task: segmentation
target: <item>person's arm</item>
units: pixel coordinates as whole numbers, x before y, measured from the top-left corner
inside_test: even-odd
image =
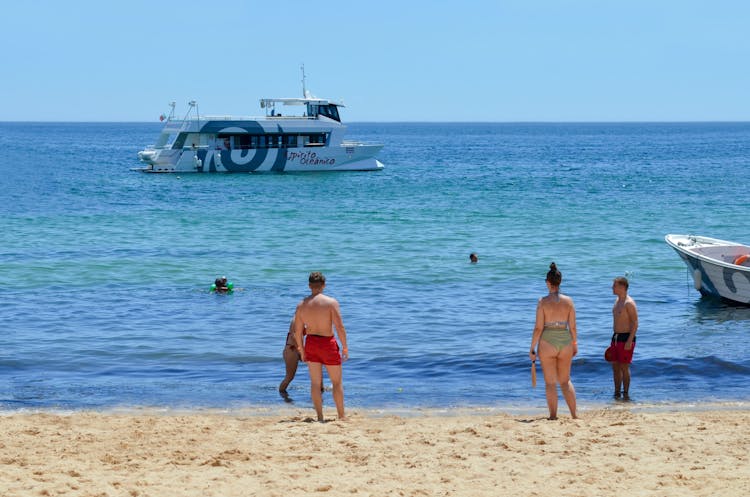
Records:
[[[629,334],[628,338],[625,344],[625,350],[631,350],[632,346],[638,327],[638,317],[637,308],[635,302],[631,299],[625,303],[625,310],[628,316],[630,325]]]
[[[289,336],[291,335],[293,342],[294,345],[296,346],[295,328],[294,327],[295,321],[294,316],[290,321],[288,332],[288,334],[286,338],[286,345],[293,345],[289,343]]]
[[[574,304],[571,298],[570,300],[570,309],[568,318],[568,322],[571,335],[572,339],[573,351],[573,356],[577,355],[578,350],[577,333],[576,313]]]
[[[347,360],[349,355],[348,352],[348,348],[346,332],[343,323],[338,302],[334,300],[332,307],[332,317],[331,315],[332,322],[335,328],[340,342],[342,347],[342,359]]]
[[[537,306],[536,313],[535,325],[533,330],[532,337],[529,354],[530,359],[533,361],[536,359],[537,353],[537,348],[541,335],[543,328],[544,320],[544,316],[541,299],[540,299]]]
[[[296,307],[295,316],[293,320],[295,342],[297,345],[297,350],[300,355],[301,360],[304,362],[305,360],[305,356],[303,338],[304,323],[301,317],[301,311],[300,313],[301,304]]]

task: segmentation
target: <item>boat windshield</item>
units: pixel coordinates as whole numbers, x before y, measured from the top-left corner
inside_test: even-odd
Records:
[[[340,119],[338,111],[337,106],[333,104],[330,104],[326,106],[319,106],[319,114],[328,117],[340,123]]]
[[[334,120],[338,122],[341,122],[338,110],[338,105],[330,103],[328,104],[324,104],[308,103],[308,115],[315,117],[319,116],[324,116]]]

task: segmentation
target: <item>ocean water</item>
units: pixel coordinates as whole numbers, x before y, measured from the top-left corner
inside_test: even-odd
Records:
[[[385,143],[379,158],[387,168],[375,173],[196,175],[151,175],[135,172],[137,151],[157,138],[158,123],[0,123],[0,182],[0,409],[104,409],[121,407],[210,408],[270,407],[284,405],[276,390],[285,370],[281,355],[290,318],[298,301],[307,293],[307,273],[320,269],[328,278],[327,293],[340,300],[352,358],[343,366],[347,405],[354,408],[545,407],[544,388],[530,389],[528,351],[537,299],[546,292],[544,280],[549,263],[555,260],[563,274],[562,291],[574,299],[578,312],[579,348],[572,374],[581,407],[612,402],[611,367],[601,358],[611,336],[612,278],[627,274],[641,316],[630,390],[635,404],[749,402],[750,364],[746,344],[750,331],[750,309],[705,299],[694,290],[682,260],[662,241],[666,233],[691,233],[750,243],[747,179],[750,172],[750,123],[630,124],[351,124],[349,137]],[[297,406],[310,407],[307,369],[303,364],[289,391]],[[229,296],[209,293],[213,278],[226,274],[238,290]],[[479,253],[479,264],[469,265],[469,252]]]

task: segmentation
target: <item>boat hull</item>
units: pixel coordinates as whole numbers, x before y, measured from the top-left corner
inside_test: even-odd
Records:
[[[383,165],[374,157],[383,146],[377,145],[356,145],[336,147],[315,147],[288,149],[213,150],[205,149],[188,149],[182,150],[166,149],[154,151],[143,151],[140,155],[148,159],[143,161],[149,165],[138,170],[147,172],[172,173],[185,173],[192,172],[201,173],[224,172],[236,173],[259,172],[299,172],[322,171],[374,171],[383,169]]]
[[[733,263],[740,255],[750,254],[750,246],[735,243],[711,238],[686,235],[667,235],[664,240],[678,253],[689,269],[693,278],[695,288],[703,295],[711,297],[721,298],[735,303],[750,304],[750,267]]]

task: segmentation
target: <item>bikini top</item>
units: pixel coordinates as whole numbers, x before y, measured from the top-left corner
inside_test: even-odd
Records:
[[[569,325],[568,321],[566,320],[564,321],[559,321],[547,322],[544,324],[544,328],[566,329],[568,329]]]

